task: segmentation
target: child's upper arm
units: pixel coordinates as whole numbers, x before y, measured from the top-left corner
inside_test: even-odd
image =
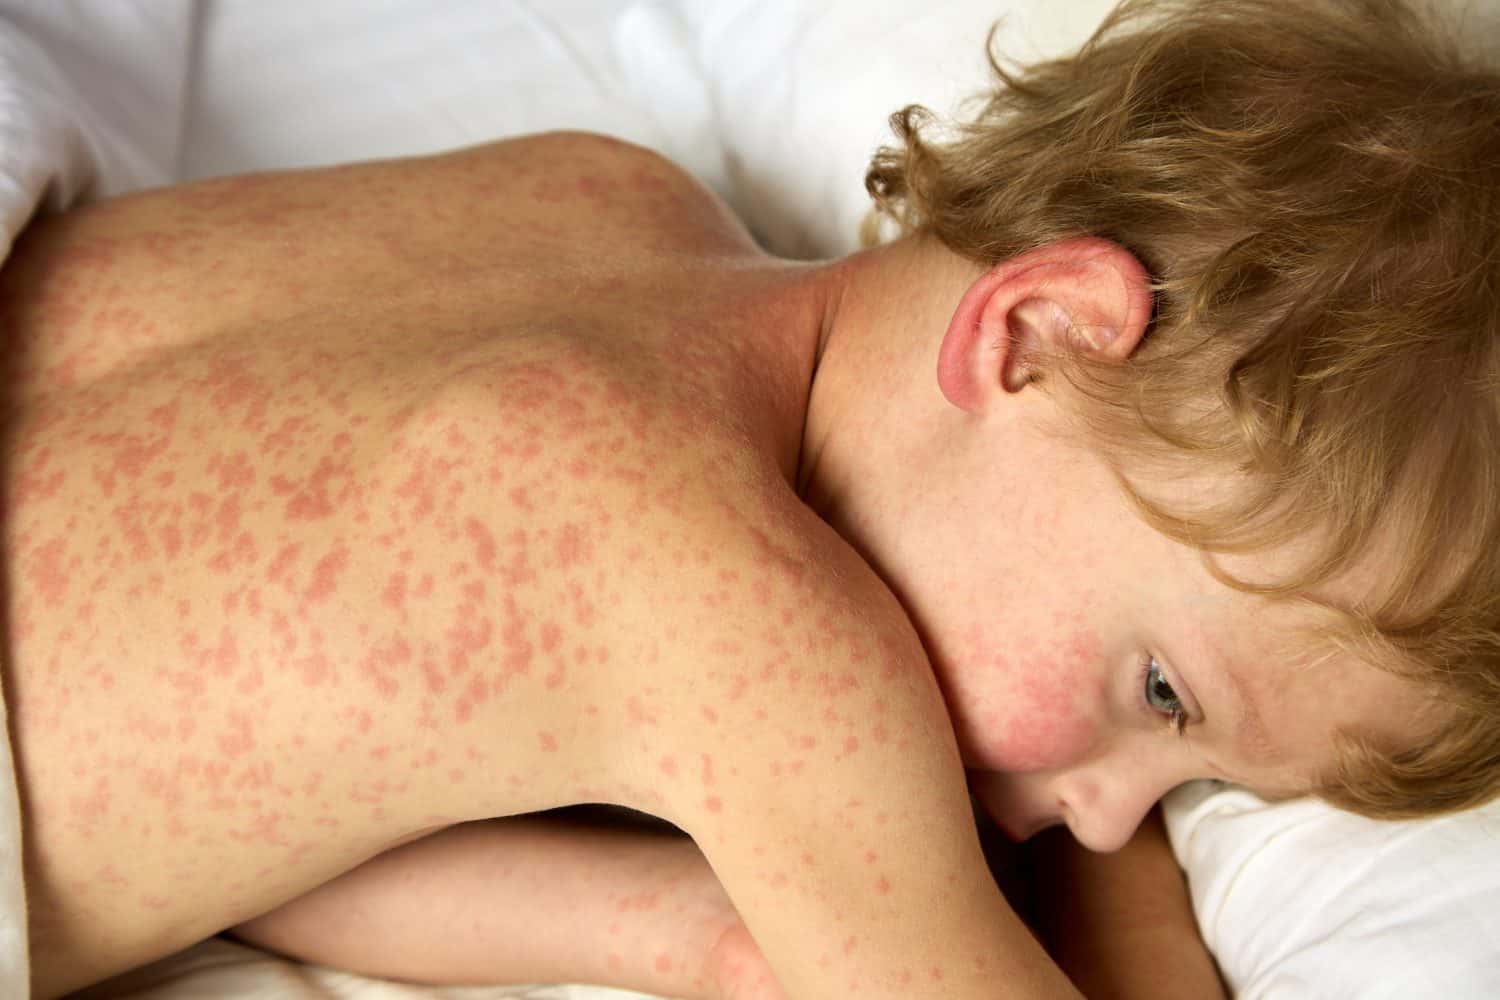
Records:
[[[809,752],[795,780],[755,779],[727,783],[693,821],[693,832],[790,997],[1044,997],[1077,995],[1000,895],[983,860],[951,734],[939,730],[936,719],[907,719],[913,736],[845,751],[836,743],[823,753]]]
[[[782,559],[787,580],[740,613],[718,606],[713,623],[698,621],[699,638],[722,653],[699,660],[689,683],[693,698],[675,716],[692,721],[678,729],[672,819],[693,834],[790,997],[1046,997],[1078,995],[1001,896],[983,859],[952,726],[920,642],[893,597],[874,579],[846,569],[828,575],[826,586],[809,582],[797,553],[770,551],[767,562]]]

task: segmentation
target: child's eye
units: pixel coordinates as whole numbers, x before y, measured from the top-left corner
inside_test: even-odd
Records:
[[[1155,711],[1169,718],[1172,724],[1181,735],[1187,724],[1187,713],[1179,697],[1165,676],[1155,658],[1150,657],[1144,679],[1144,693],[1147,704]]]

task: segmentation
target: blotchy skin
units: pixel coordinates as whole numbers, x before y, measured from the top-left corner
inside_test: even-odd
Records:
[[[735,308],[795,271],[764,259],[731,216],[671,166],[646,152],[595,138],[559,134],[430,159],[223,181],[112,202],[36,225],[3,273],[6,687],[22,792],[34,987],[53,996],[154,958],[273,908],[394,845],[453,823],[587,801],[622,803],[666,817],[694,834],[792,991],[922,982],[936,994],[978,970],[899,966],[886,945],[924,901],[981,930],[940,932],[949,951],[981,967],[1005,908],[982,887],[952,735],[921,650],[892,597],[789,488],[798,442],[783,431],[806,400],[755,374],[777,350],[778,318]],[[954,845],[925,843],[951,827]]]

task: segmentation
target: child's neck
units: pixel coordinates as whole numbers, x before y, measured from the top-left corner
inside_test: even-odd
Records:
[[[798,493],[825,517],[847,491],[858,490],[871,460],[871,444],[927,418],[943,403],[936,379],[937,350],[954,308],[980,270],[927,236],[903,239],[845,259],[822,273],[827,307],[811,382],[797,478]]]

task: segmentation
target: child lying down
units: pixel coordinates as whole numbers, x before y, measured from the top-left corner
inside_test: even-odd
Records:
[[[994,887],[973,829],[969,789],[1016,840],[1061,823],[1087,848],[1117,850],[1164,791],[1190,778],[1221,777],[1274,797],[1314,794],[1372,816],[1420,815],[1486,801],[1496,786],[1496,323],[1500,321],[1500,77],[1471,67],[1395,0],[1126,3],[1077,56],[1001,79],[972,124],[944,131],[918,109],[903,112],[867,183],[895,238],[845,260],[799,265],[765,256],[723,205],[659,156],[599,137],[555,133],[427,158],[208,182],[106,202],[34,225],[1,276],[7,350],[7,689],[23,806],[33,983],[39,997],[78,989],[225,929],[361,969],[434,982],[508,977],[500,940],[427,916],[492,902],[493,850],[539,851],[558,880],[631,845],[576,842],[552,827],[460,825],[578,803],[616,803],[663,817],[691,835],[681,907],[644,970],[561,951],[551,975],[704,996],[1073,996],[1073,987]],[[342,925],[306,916],[339,892],[367,921],[353,948]],[[627,887],[660,884],[644,856],[613,869]],[[533,927],[536,942],[585,940],[559,917]],[[400,869],[420,891],[382,892],[379,872]]]

